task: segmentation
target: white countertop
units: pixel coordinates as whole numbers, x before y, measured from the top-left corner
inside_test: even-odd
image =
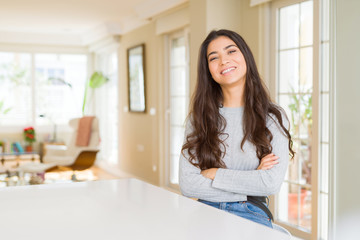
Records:
[[[240,239],[258,239],[275,240],[289,239],[286,235],[280,232],[203,204],[136,179],[122,179],[73,183],[69,183],[0,188],[0,239],[33,240],[49,239],[54,240],[61,239],[70,240],[74,239],[89,240],[135,239],[178,240],[204,239],[209,240]]]

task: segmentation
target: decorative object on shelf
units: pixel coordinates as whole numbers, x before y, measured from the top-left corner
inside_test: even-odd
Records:
[[[90,78],[86,83],[84,96],[82,110],[83,117],[85,114],[85,108],[88,97],[88,89],[89,87],[93,89],[93,90],[102,86],[109,81],[109,78],[105,76],[104,76],[102,72],[95,71]]]
[[[127,52],[128,77],[128,87],[129,109],[130,112],[146,112],[145,91],[145,46],[146,45],[142,44],[128,49]]]
[[[15,153],[23,153],[24,151],[24,150],[19,142],[16,142],[12,143],[12,152]]]
[[[36,137],[34,128],[32,127],[26,127],[28,128],[24,128],[24,136],[25,140],[28,144],[25,149],[26,149],[26,152],[32,152],[33,148],[32,150],[32,144],[36,141]]]

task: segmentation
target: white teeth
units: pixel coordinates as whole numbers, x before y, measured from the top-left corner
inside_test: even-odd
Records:
[[[235,69],[235,67],[231,68],[230,68],[223,71],[222,74],[224,74],[231,71]]]

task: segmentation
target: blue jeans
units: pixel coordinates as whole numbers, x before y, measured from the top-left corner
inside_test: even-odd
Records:
[[[247,219],[264,225],[269,227],[272,228],[272,225],[271,220],[268,216],[263,210],[249,202],[245,201],[237,202],[211,202],[199,199],[198,201],[200,202],[208,205],[225,211],[236,215]],[[265,203],[264,204],[266,207]]]

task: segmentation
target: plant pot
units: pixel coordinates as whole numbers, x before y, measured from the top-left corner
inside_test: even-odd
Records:
[[[25,151],[28,152],[32,152],[33,150],[33,146],[32,145],[29,145],[25,146]]]
[[[300,214],[300,218],[303,218],[304,214],[304,210],[305,200],[307,193],[308,192],[304,189],[302,189],[300,195],[300,213],[298,213],[298,193],[289,193],[288,196],[288,218],[291,219],[296,219],[298,218],[298,214]]]

